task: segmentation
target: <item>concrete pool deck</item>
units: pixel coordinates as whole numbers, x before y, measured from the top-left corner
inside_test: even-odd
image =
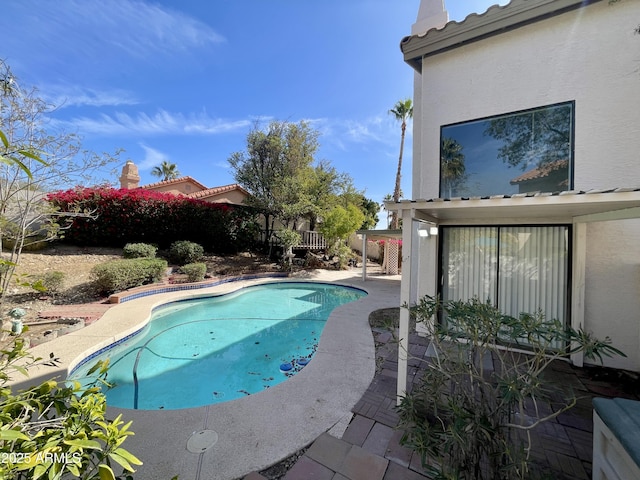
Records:
[[[246,286],[273,281],[307,280],[328,282],[361,288],[369,294],[364,298],[336,308],[328,319],[312,361],[300,372],[286,381],[262,392],[233,401],[191,409],[152,411],[109,408],[110,417],[122,412],[124,420],[131,420],[135,435],[127,440],[125,447],[145,462],[134,475],[138,480],[169,479],[176,475],[182,480],[231,480],[265,468],[285,458],[311,443],[322,434],[332,429],[345,429],[351,417],[353,408],[367,390],[375,372],[375,351],[372,333],[368,321],[369,313],[380,308],[397,307],[400,301],[400,276],[371,276],[364,282],[358,269],[344,271],[306,271],[288,278],[245,280],[194,290],[151,295],[111,307],[99,320],[82,329],[31,349],[32,354],[45,358],[53,351],[61,362],[57,368],[43,367],[32,373],[32,381],[55,376],[66,377],[68,371],[86,356],[140,329],[147,321],[151,310],[156,306],[178,299],[230,292]],[[216,437],[217,441],[207,449],[206,441]]]

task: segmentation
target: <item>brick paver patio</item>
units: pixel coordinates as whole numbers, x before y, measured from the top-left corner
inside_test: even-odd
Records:
[[[284,476],[284,480],[415,480],[426,479],[421,466],[419,455],[399,444],[403,432],[396,428],[399,418],[395,410],[397,367],[397,348],[389,332],[375,331],[379,368],[367,391],[353,409],[353,417],[342,437],[337,438],[327,433],[322,435],[313,443]],[[627,398],[640,400],[640,385],[630,386],[615,380],[598,380],[596,373],[601,370],[590,368],[575,368],[567,363],[558,361],[553,364],[548,371],[549,377],[554,381],[570,384],[579,398],[577,405],[555,419],[543,424],[533,432],[533,449],[534,469],[556,480],[589,480],[591,476],[592,448],[592,406],[591,401],[594,396]],[[413,356],[423,356],[427,350],[428,340],[413,334],[410,339],[410,351]],[[420,378],[420,361],[414,360],[409,363],[409,387]],[[266,478],[254,471],[244,480],[257,480]]]
[[[316,439],[282,479],[287,480],[417,480],[427,478],[423,473],[418,455],[400,444],[402,433],[397,427],[399,417],[396,412],[397,347],[390,332],[374,329],[378,362],[377,372],[367,391],[352,410],[353,417],[342,437],[337,438],[325,433]],[[592,448],[592,398],[596,396],[610,398],[617,397],[640,400],[640,381],[634,385],[609,377],[601,379],[596,374],[600,370],[591,368],[575,368],[567,363],[558,361],[546,372],[552,381],[570,385],[579,398],[577,405],[555,419],[541,425],[534,431],[532,454],[536,468],[556,480],[589,480],[591,476]],[[41,318],[82,317],[90,322],[102,316],[113,304],[97,303],[93,304],[54,307],[40,314]],[[423,357],[427,351],[428,339],[411,334],[410,341],[410,353],[408,389],[420,378],[421,362],[414,357]],[[243,480],[262,480],[266,477],[253,471]]]

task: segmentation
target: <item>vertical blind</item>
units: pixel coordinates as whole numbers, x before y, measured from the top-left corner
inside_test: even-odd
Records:
[[[442,300],[466,300],[476,297],[483,301],[489,300],[504,313],[516,317],[522,312],[531,313],[542,311],[547,319],[556,319],[566,323],[568,268],[568,248],[569,242],[567,226],[507,226],[503,227],[450,227],[443,229],[442,286]]]

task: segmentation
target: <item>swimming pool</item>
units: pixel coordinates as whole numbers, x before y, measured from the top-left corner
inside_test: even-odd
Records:
[[[231,294],[172,302],[154,310],[151,320],[142,331],[102,353],[84,360],[71,373],[69,380],[85,379],[87,370],[99,360],[111,359],[107,380],[115,387],[105,391],[108,405],[124,408],[152,410],[189,408],[232,400],[259,392],[278,384],[304,367],[312,358],[326,320],[335,307],[364,297],[367,293],[355,288],[315,282],[278,282],[247,287]]]

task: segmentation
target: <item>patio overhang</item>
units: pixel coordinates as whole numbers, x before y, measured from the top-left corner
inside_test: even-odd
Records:
[[[367,274],[366,266],[367,262],[367,249],[368,241],[374,241],[394,239],[402,239],[402,229],[381,229],[379,230],[359,230],[355,232],[362,240],[362,256],[363,260],[362,265],[362,280],[366,282]]]
[[[487,197],[420,200],[408,200],[385,203],[385,209],[392,211],[397,211],[403,222],[403,265],[401,285],[401,305],[411,305],[413,268],[420,268],[420,252],[417,259],[411,259],[412,243],[417,236],[416,224],[427,222],[435,226],[462,225],[569,224],[573,225],[571,238],[572,252],[571,281],[571,314],[569,322],[576,329],[583,328],[585,317],[587,223],[640,218],[640,188],[619,188],[607,190],[571,191],[556,193],[533,193]],[[408,308],[400,308],[397,396],[398,404],[407,391],[409,316]],[[437,262],[437,243],[428,237],[423,245],[431,254],[427,261]],[[570,360],[575,366],[583,366],[583,357],[580,353],[571,355]]]
[[[401,212],[408,210],[412,211],[412,218],[440,225],[516,223],[526,222],[533,223],[585,223],[610,220],[619,220],[640,217],[640,188],[620,188],[608,190],[571,191],[550,194],[534,193],[499,196],[421,200],[406,200],[396,203],[385,203],[385,209]]]

